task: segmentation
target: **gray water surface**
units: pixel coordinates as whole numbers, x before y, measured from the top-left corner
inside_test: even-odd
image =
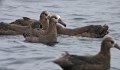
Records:
[[[63,20],[67,25],[67,27],[73,28],[76,27],[94,24],[99,24],[103,25],[106,24],[110,26],[109,31],[110,31],[109,35],[113,36],[118,42],[120,45],[120,5],[120,0],[59,0],[61,1],[55,0],[0,0],[0,21],[9,22],[11,22],[19,18],[21,18],[24,16],[36,19],[39,19],[39,15],[43,10],[47,10],[53,13],[59,14]],[[58,41],[59,43],[54,46],[49,46],[39,43],[31,43],[25,42],[23,36],[19,35],[15,36],[0,36],[0,70],[62,70],[59,66],[53,63],[52,61],[59,57],[60,55],[66,51],[68,51],[70,53],[78,55],[93,55],[99,52],[100,46],[102,39],[96,38],[90,38],[74,36],[68,36],[62,35],[58,36]],[[111,51],[111,70],[120,70],[120,51],[117,49],[112,48]]]

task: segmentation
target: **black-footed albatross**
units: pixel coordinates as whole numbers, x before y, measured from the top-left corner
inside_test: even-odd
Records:
[[[60,58],[54,61],[54,63],[58,64],[63,70],[110,70],[110,65],[111,55],[110,50],[113,46],[114,47],[120,50],[120,47],[115,40],[111,37],[108,37],[104,38],[101,44],[101,48],[99,53],[93,56],[81,56],[69,54],[67,51],[66,54],[65,54]]]
[[[25,30],[30,30],[28,29],[32,27],[33,28],[38,28],[47,29],[48,25],[48,24],[44,22],[46,22],[45,19],[46,15],[48,17],[50,17],[50,13],[47,11],[42,11],[42,13],[40,15],[40,19],[38,20],[33,19],[26,17],[21,18],[23,19],[18,19],[10,23],[9,24],[4,22],[0,22],[0,35],[12,35],[23,34]],[[67,25],[61,21],[61,20],[60,18],[58,22],[62,25],[65,26]],[[34,21],[34,25],[33,23]]]
[[[62,21],[60,16],[56,14],[56,15],[59,19],[59,21],[58,21],[60,24],[57,23],[56,26],[57,26],[57,30],[58,34],[60,34],[72,36],[79,36],[86,37],[97,38],[101,38],[108,34],[109,32],[108,31],[108,27],[109,29],[108,25],[89,25],[80,27],[72,28],[74,29],[70,28],[67,28],[64,22]],[[48,24],[46,23],[41,23],[44,30],[45,29],[48,27]]]
[[[23,35],[26,41],[32,42],[36,43],[34,42],[39,43],[46,43],[44,44],[51,43],[56,43],[57,41],[57,32],[56,25],[58,22],[58,18],[54,15],[49,18],[51,19],[46,18],[46,20],[49,25],[47,29],[46,30],[42,29],[31,29],[31,32],[29,33],[24,33]]]
[[[79,36],[86,37],[97,38],[101,38],[108,34],[109,32],[108,31],[108,27],[109,29],[108,25],[90,25],[81,27],[77,27],[72,29],[73,28],[68,28],[64,26],[63,25],[65,24],[62,20],[61,22],[61,17],[60,16],[56,14],[57,18],[58,17],[60,21],[59,23],[64,23],[62,25],[60,24],[57,23],[56,26],[57,26],[57,30],[58,34],[60,34],[72,36]],[[43,27],[43,29],[46,29],[48,26],[48,24],[46,23],[41,23]]]
[[[39,21],[34,19],[31,19],[27,17],[23,17],[23,19],[17,19],[16,21],[9,23],[11,24],[6,24],[2,22],[0,24],[0,35],[6,35],[23,34],[24,31],[29,29],[29,27],[36,28],[38,28],[47,29],[48,25],[49,24],[45,23],[45,18],[44,18],[45,16],[50,17],[50,15],[48,11],[42,11],[42,13],[41,13]],[[58,22],[61,24],[56,24],[57,26],[57,30],[58,34],[60,34],[72,36],[79,36],[88,37],[97,38],[101,38],[105,36],[105,35],[109,33],[108,30],[109,27],[106,25],[91,25],[80,27],[75,28],[71,29],[72,28],[67,28],[65,23],[61,20],[60,16],[58,14],[59,20]],[[34,22],[34,24],[30,24],[32,23]]]
[[[79,27],[74,28],[70,28],[64,27],[59,24],[57,24],[57,28],[58,34],[60,34],[72,36],[80,36],[85,37],[98,38],[102,38],[103,37],[109,33],[108,28],[109,28],[108,25],[90,25]]]

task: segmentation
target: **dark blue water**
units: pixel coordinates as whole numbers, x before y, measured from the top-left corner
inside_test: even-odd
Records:
[[[61,1],[55,0],[0,0],[0,21],[9,22],[11,22],[15,20],[24,16],[31,17],[29,18],[39,19],[39,15],[43,10],[47,10],[53,13],[59,14],[63,20],[67,25],[67,27],[73,28],[75,27],[88,25],[93,24],[102,24],[100,25],[106,24],[110,26],[109,31],[110,31],[109,35],[113,36],[118,42],[119,44],[120,42],[120,5],[120,1],[118,0],[59,0]],[[60,55],[66,51],[67,51],[73,54],[82,55],[93,55],[99,52],[101,40],[103,39],[91,38],[82,37],[70,36],[63,36],[65,35],[58,36],[58,42],[60,42],[53,47],[52,47],[39,43],[30,43],[24,42],[24,40],[23,36],[18,35],[16,36],[0,36],[0,70],[62,70],[59,66],[51,62],[54,60],[60,56]],[[120,70],[120,51],[116,49],[112,48],[114,49],[111,49],[111,70]]]

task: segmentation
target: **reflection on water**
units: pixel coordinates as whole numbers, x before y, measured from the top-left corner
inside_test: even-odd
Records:
[[[112,35],[119,43],[120,41],[120,35],[119,31],[120,27],[119,21],[120,23],[120,5],[119,7],[120,1],[118,0],[60,0],[62,1],[55,0],[24,0],[0,0],[0,21],[9,22],[13,21],[16,19],[21,18],[24,16],[36,19],[39,19],[39,14],[42,12],[40,11],[47,10],[51,12],[51,13],[55,13],[59,14],[65,23],[67,23],[67,27],[71,27],[71,28],[75,27],[88,25],[93,24],[102,24],[100,25],[106,24],[110,26],[109,31],[110,31],[109,35]],[[70,36],[60,35],[62,36],[58,36],[58,43],[53,47],[39,43],[31,43],[25,42],[23,36],[0,36],[0,57],[1,55],[0,62],[0,70],[62,70],[59,66],[53,63],[52,61],[58,57],[63,53],[66,51],[67,51],[74,54],[81,55],[92,55],[96,54],[99,50],[100,48],[100,44],[102,39],[91,38],[81,37]],[[119,67],[120,61],[120,54],[119,56],[120,51],[116,49],[112,49],[111,52],[111,70],[120,70],[120,65]]]

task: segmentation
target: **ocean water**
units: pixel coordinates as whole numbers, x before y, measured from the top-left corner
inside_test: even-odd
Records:
[[[110,27],[109,28],[110,33],[107,35],[110,35],[116,39],[119,44],[120,44],[120,6],[120,0],[59,0],[61,1],[55,0],[0,0],[0,21],[3,21],[8,23],[13,21],[24,16],[36,19],[39,19],[39,14],[44,10],[48,10],[49,12],[59,14],[64,22],[67,24],[67,27],[72,28],[84,26],[93,24],[97,25],[98,24],[102,25],[106,24]],[[100,38],[90,38],[84,37],[72,36],[62,35],[58,36],[58,41],[59,43],[54,46],[49,46],[39,43],[33,43],[25,42],[23,36],[21,35],[11,36],[7,36],[3,35],[1,36],[0,37],[0,70],[62,70],[60,67],[52,62],[54,60],[61,56],[61,54],[67,51],[72,54],[81,55],[93,55],[99,52],[100,46],[102,39]],[[120,70],[120,50],[113,48],[111,50],[111,70]]]

